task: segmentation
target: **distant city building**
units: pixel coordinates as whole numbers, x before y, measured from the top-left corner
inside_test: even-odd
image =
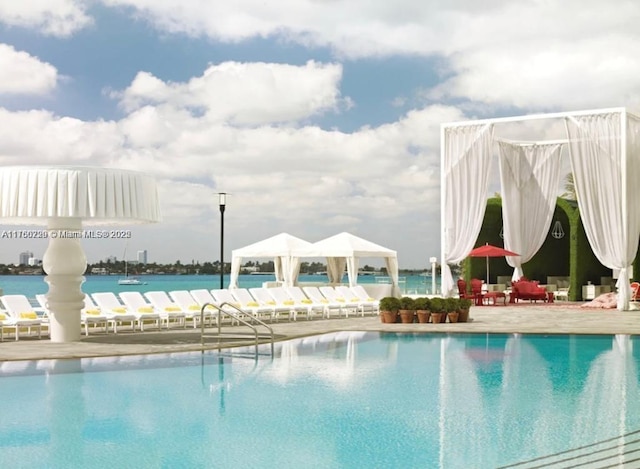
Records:
[[[137,252],[137,260],[138,264],[147,264],[147,250],[141,250]]]
[[[30,257],[28,260],[28,265],[31,266],[37,266],[40,264],[40,260],[34,257]]]
[[[117,262],[117,257],[112,255],[109,255],[105,260],[105,262],[109,263],[109,262],[113,263]]]
[[[91,270],[91,274],[96,275],[108,275],[109,271],[106,268],[102,267],[93,267]]]
[[[34,254],[32,252],[26,251],[25,252],[21,252],[19,255],[19,265],[29,265],[29,258],[33,258]]]

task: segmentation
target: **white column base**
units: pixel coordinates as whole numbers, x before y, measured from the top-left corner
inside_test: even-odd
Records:
[[[86,258],[80,242],[80,238],[68,237],[63,236],[73,232],[81,233],[81,220],[72,218],[49,219],[49,245],[43,257],[43,268],[47,274],[45,280],[49,285],[49,290],[47,294],[47,305],[49,312],[51,342],[70,342],[79,341],[81,336],[81,310],[84,305],[84,294],[81,289],[84,279],[83,274],[86,269]]]

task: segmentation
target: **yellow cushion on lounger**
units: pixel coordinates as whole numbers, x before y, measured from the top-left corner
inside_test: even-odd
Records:
[[[153,308],[151,307],[139,307],[138,310],[138,312],[143,313],[151,313],[153,312]]]
[[[322,303],[326,304],[330,302],[326,299],[322,299],[321,302]]]
[[[358,302],[361,300],[358,298],[354,298],[356,297],[353,298],[349,301],[354,302]]]
[[[303,299],[302,298],[301,303],[306,304],[312,304],[312,300],[308,299]]]
[[[188,309],[193,311],[194,310],[199,310],[202,308],[198,305],[189,305]]]
[[[165,311],[170,312],[178,312],[182,310],[179,307],[175,306],[168,306],[164,308]]]
[[[260,304],[254,301],[251,301],[247,303],[247,306],[250,307],[258,307],[259,305]]]
[[[0,321],[3,321],[7,319],[6,315],[0,313]]]
[[[377,301],[373,298],[369,297],[368,299],[367,297],[367,301]]]
[[[38,317],[36,313],[32,311],[30,312],[23,312],[19,315],[21,319],[38,319]]]
[[[282,303],[285,305],[294,305],[294,301],[290,300],[286,300]]]
[[[345,299],[343,298],[336,298],[336,301],[341,302],[345,302]]]
[[[90,309],[92,310],[87,310],[86,309],[85,314],[94,315],[100,315],[100,311],[95,309]]]
[[[126,308],[122,307],[117,307],[112,309],[112,312],[120,314],[121,313],[125,313],[127,312]]]
[[[271,305],[276,305],[276,302],[274,301],[267,301],[266,304]]]

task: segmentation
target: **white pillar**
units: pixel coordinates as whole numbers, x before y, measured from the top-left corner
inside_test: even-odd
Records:
[[[43,269],[48,274],[44,280],[50,285],[47,295],[47,304],[50,316],[51,342],[68,342],[79,341],[81,336],[81,310],[84,305],[84,295],[81,290],[87,263],[81,244],[82,226],[81,218],[51,218],[48,223],[49,235],[49,242],[48,247],[43,257]]]
[[[436,296],[436,268],[437,258],[435,257],[431,257],[430,260],[432,268],[432,295]]]

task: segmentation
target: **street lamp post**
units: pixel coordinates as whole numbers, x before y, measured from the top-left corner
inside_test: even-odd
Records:
[[[224,215],[226,203],[226,193],[220,192],[222,193],[218,193],[219,201],[219,207],[221,219],[220,228],[220,289],[224,289]]]

